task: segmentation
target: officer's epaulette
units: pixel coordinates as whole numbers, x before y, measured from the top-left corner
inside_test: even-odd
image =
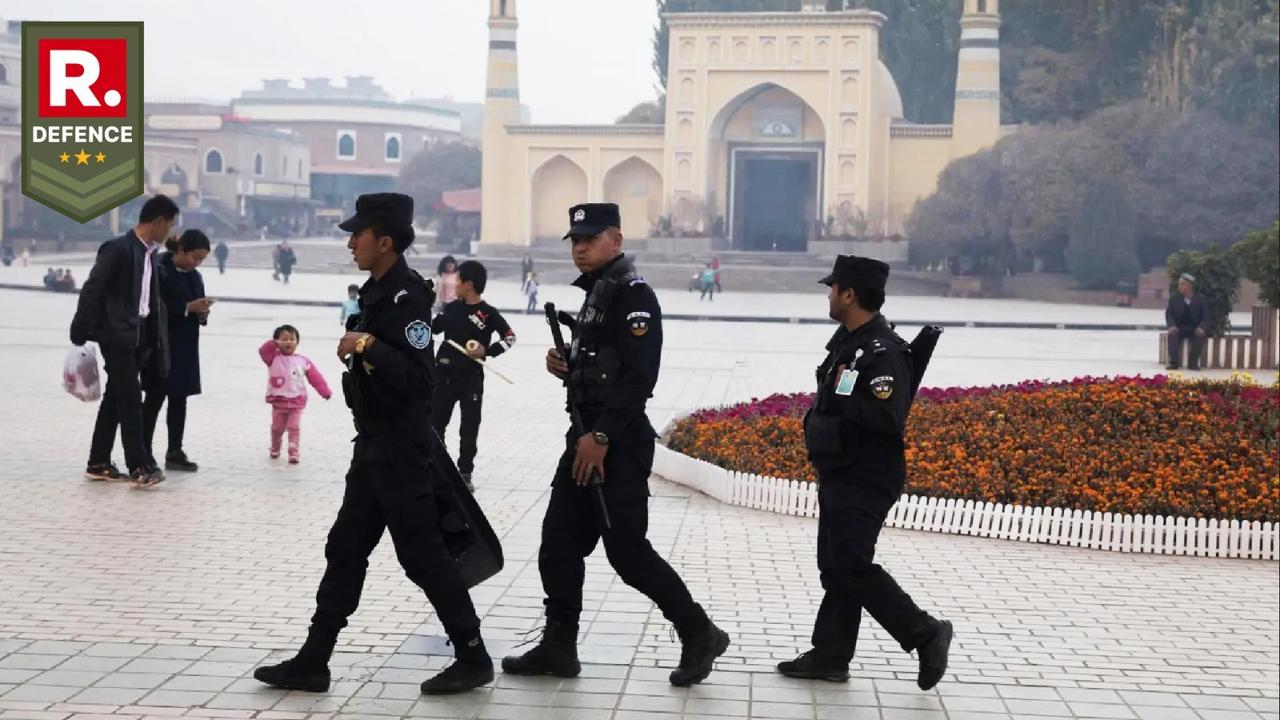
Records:
[[[424,277],[414,269],[409,268],[408,272],[411,280],[415,280],[423,288],[426,293],[428,303],[434,304],[436,296],[433,280]],[[403,290],[396,294],[396,303],[402,297],[408,294]]]
[[[878,355],[887,352],[888,348],[880,338],[875,338],[872,342],[872,353]]]
[[[632,273],[625,278],[628,282],[629,286],[633,287],[647,284],[645,279],[642,276]]]

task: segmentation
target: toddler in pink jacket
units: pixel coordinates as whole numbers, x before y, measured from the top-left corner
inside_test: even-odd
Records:
[[[331,397],[331,391],[320,371],[308,358],[294,353],[301,338],[296,327],[286,324],[275,329],[272,340],[266,341],[259,349],[259,354],[268,368],[269,376],[266,401],[272,405],[270,458],[279,458],[282,436],[288,430],[288,461],[292,464],[299,463],[300,420],[307,401],[306,383],[310,383],[326,401]]]

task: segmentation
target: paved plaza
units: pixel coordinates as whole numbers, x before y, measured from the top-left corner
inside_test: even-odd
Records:
[[[0,289],[4,413],[0,414],[0,719],[197,718],[304,720],[413,717],[506,720],[808,719],[965,720],[1044,717],[1233,720],[1280,717],[1280,563],[1126,554],[898,530],[883,531],[878,558],[925,609],[956,623],[950,672],[935,691],[915,688],[916,664],[873,621],[866,621],[848,685],[797,681],[774,675],[772,665],[805,649],[820,595],[814,552],[816,521],[729,506],[654,477],[650,538],[734,641],[705,684],[673,689],[665,677],[680,653],[677,641],[656,607],[615,577],[600,550],[589,560],[581,647],[584,675],[574,680],[499,677],[489,689],[448,699],[419,697],[418,683],[449,660],[441,629],[420,591],[404,578],[388,540],[375,551],[360,609],[340,639],[331,692],[317,695],[268,689],[249,676],[256,664],[288,656],[304,636],[323,562],[323,539],[339,503],[353,433],[345,405],[313,396],[303,422],[300,466],[267,458],[269,414],[257,346],[283,321],[301,328],[301,348],[337,386],[337,308],[218,304],[202,337],[203,395],[191,399],[186,445],[200,472],[176,475],[150,493],[81,479],[96,406],[77,402],[58,387],[75,296]],[[536,562],[539,528],[565,424],[562,390],[541,369],[549,334],[539,315],[510,317],[520,342],[496,362],[517,384],[489,380],[477,468],[478,498],[505,545],[507,569],[473,591],[494,656],[508,653],[541,626],[541,591]],[[831,328],[816,325],[707,322],[668,324],[662,374],[650,411],[656,425],[691,409],[808,387]],[[945,332],[925,383],[937,386],[1157,372],[1153,332],[952,329]],[[889,298],[886,315],[914,319],[1072,318],[1084,322],[1159,322],[1159,312],[927,298]],[[289,288],[271,283],[268,271],[206,271],[210,295],[338,301],[355,276],[297,275]],[[715,302],[727,312],[824,309],[818,293],[809,298],[729,294]],[[0,270],[0,282],[38,282],[44,263]],[[666,290],[660,298],[668,308],[697,305],[696,296]],[[498,284],[491,296],[502,308],[517,304],[516,287]],[[543,298],[577,305],[578,291],[548,288]]]

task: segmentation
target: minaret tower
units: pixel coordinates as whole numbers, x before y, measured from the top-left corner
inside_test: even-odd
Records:
[[[505,126],[519,122],[520,118],[516,45],[517,29],[516,0],[490,0],[488,59],[482,154],[482,188],[481,241],[485,243],[504,244],[512,243],[515,238],[510,228],[506,227],[508,213],[503,212],[501,204],[511,197],[507,190],[506,179],[510,172],[508,138]]]
[[[963,0],[963,11],[961,19],[961,35],[956,84],[953,120],[952,157],[959,158],[992,146],[999,139],[1001,105],[1000,101],[999,0]]]

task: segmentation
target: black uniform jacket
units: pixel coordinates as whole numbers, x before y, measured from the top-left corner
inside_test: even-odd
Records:
[[[883,316],[879,315],[852,332],[840,327],[827,345],[828,354],[817,370],[818,387],[813,406],[805,417],[806,443],[810,459],[816,468],[819,482],[856,482],[881,481],[901,484],[905,481],[904,430],[911,403],[911,365],[908,346],[891,328]]]
[[[359,291],[361,313],[354,323],[355,331],[372,334],[376,339],[362,354],[354,355],[343,381],[344,391],[355,416],[358,431],[365,440],[372,459],[392,459],[401,443],[414,443],[425,452],[430,450],[429,404],[433,387],[433,359],[430,321],[434,294],[430,283],[413,271],[401,257],[379,280],[369,279]]]
[[[575,344],[580,352],[575,368],[581,387],[581,411],[586,431],[606,433],[611,439],[652,441],[655,433],[644,411],[658,380],[663,339],[661,309],[653,289],[637,274],[630,257],[620,255],[603,268],[580,276],[572,283],[586,292],[587,296],[579,313]]]

